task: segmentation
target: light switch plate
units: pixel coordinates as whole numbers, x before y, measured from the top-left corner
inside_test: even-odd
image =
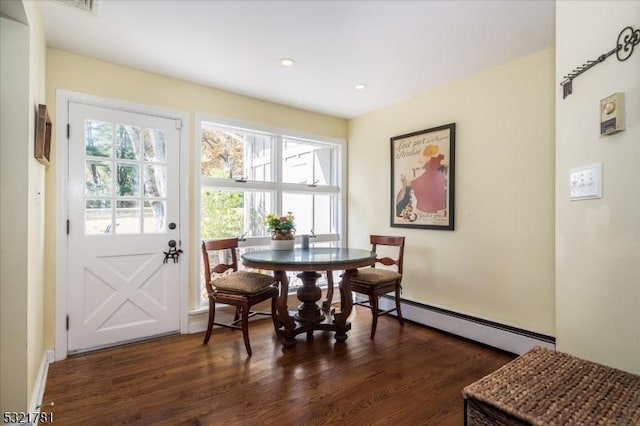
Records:
[[[569,183],[569,200],[576,200],[600,198],[602,197],[602,162],[573,169],[570,170]]]

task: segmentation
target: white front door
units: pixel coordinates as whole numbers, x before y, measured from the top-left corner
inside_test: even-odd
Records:
[[[166,253],[172,254],[180,248],[180,227],[179,132],[176,120],[71,102],[69,106],[68,235],[68,281],[67,285],[68,329],[68,352],[77,352],[177,331],[180,327],[180,267],[186,267],[171,255],[165,263]],[[170,239],[177,243],[173,250],[169,245]]]

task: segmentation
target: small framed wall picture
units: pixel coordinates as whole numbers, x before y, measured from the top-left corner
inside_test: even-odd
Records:
[[[51,141],[52,124],[47,111],[47,106],[39,103],[36,113],[36,120],[34,156],[36,160],[45,165],[48,165],[50,161]]]

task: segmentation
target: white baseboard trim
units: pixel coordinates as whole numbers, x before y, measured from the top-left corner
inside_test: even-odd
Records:
[[[192,334],[206,331],[208,323],[208,313],[200,313],[194,315],[190,314],[188,324],[188,334]]]
[[[401,303],[403,318],[414,322],[434,328],[519,355],[524,353],[535,346],[540,346],[555,350],[555,338],[537,333],[451,311],[403,299]],[[385,296],[380,299],[380,309],[388,309],[395,306],[395,297]]]
[[[32,417],[35,417],[34,425],[38,425],[38,416],[33,415],[36,413],[40,413],[42,408],[44,392],[45,391],[49,365],[54,361],[54,349],[49,349],[43,354],[40,366],[29,405],[29,412]]]

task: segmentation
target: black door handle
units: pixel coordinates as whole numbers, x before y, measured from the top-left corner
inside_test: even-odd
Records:
[[[178,259],[180,255],[183,251],[180,249],[176,248],[177,244],[175,240],[170,240],[168,243],[169,249],[168,251],[164,251],[162,252],[166,255],[165,256],[163,263],[168,263],[168,259],[173,259],[173,263],[178,263]]]

